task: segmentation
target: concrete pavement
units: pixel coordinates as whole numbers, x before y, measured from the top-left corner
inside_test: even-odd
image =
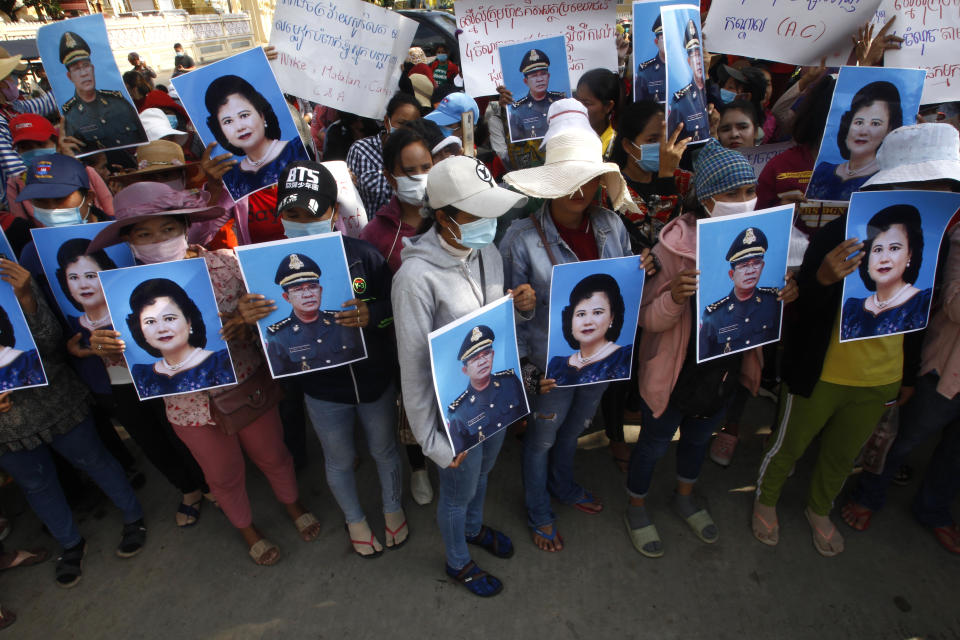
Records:
[[[206,502],[199,525],[180,531],[173,522],[178,493],[144,462],[150,480],[139,494],[147,512],[148,542],[141,555],[124,561],[113,555],[121,529],[120,515],[109,503],[79,524],[89,543],[82,581],[70,591],[54,586],[54,562],[5,572],[0,579],[0,602],[18,613],[18,621],[0,636],[12,638],[214,638],[338,638],[392,640],[411,638],[577,639],[582,638],[711,638],[856,639],[960,638],[960,610],[957,598],[960,558],[949,555],[909,514],[909,502],[918,483],[892,489],[890,506],[875,518],[871,531],[857,534],[840,524],[848,549],[835,559],[816,554],[801,507],[814,456],[807,454],[786,486],[780,508],[781,544],[771,549],[753,540],[748,524],[761,441],[752,431],[771,423],[773,404],[759,399],[750,404],[753,425],[728,470],[707,462],[698,487],[721,531],[716,545],[701,544],[669,508],[674,472],[673,447],[660,464],[648,506],[664,540],[665,557],[652,561],[633,551],[623,525],[623,478],[605,449],[577,452],[577,478],[605,499],[607,509],[594,517],[557,504],[558,525],[567,547],[557,555],[537,551],[527,533],[519,468],[520,442],[510,434],[490,481],[486,522],[511,534],[518,550],[512,560],[498,560],[479,550],[473,556],[480,566],[505,581],[504,592],[491,600],[479,599],[444,577],[442,545],[435,522],[435,504],[421,508],[404,496],[411,537],[403,548],[367,562],[351,552],[340,514],[325,484],[319,445],[311,434],[311,465],[300,475],[301,499],[322,520],[323,532],[314,543],[302,543],[260,473],[251,467],[248,482],[257,525],[281,548],[282,560],[274,567],[256,567],[224,516]],[[362,500],[379,539],[383,540],[375,465],[365,453],[358,472]],[[29,510],[17,517],[6,548],[54,544]],[[913,456],[921,470],[927,449]]]

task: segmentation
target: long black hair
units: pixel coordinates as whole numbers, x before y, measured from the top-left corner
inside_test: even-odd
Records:
[[[603,103],[613,102],[613,108],[610,114],[610,124],[616,128],[618,124],[620,112],[624,99],[622,84],[618,75],[608,69],[598,68],[589,70],[580,77],[577,87],[586,86],[594,96]]]
[[[623,141],[628,140],[632,142],[646,127],[652,117],[664,113],[664,105],[652,100],[642,100],[627,105],[624,109],[618,124],[616,140],[611,153],[611,160],[617,164],[622,171],[630,157],[623,147]]]
[[[101,270],[110,270],[118,267],[103,249],[87,254],[87,250],[91,241],[85,238],[73,238],[63,243],[58,250],[56,258],[58,265],[56,272],[56,278],[65,296],[75,308],[82,311],[84,307],[70,295],[66,272],[67,268],[80,258],[85,256],[97,263]]]
[[[573,337],[572,326],[572,320],[576,306],[581,302],[588,299],[596,293],[603,292],[609,300],[611,313],[613,317],[611,325],[606,331],[604,337],[609,341],[613,342],[618,338],[624,323],[625,304],[619,286],[614,278],[608,274],[599,273],[584,277],[572,290],[569,297],[569,303],[562,311],[562,329],[565,340],[573,349],[579,349],[581,344]]]
[[[853,120],[857,112],[877,102],[885,103],[889,112],[888,132],[902,126],[903,117],[899,91],[895,85],[886,81],[877,81],[866,84],[854,95],[849,110],[844,113],[841,119],[837,135],[837,143],[842,157],[848,161],[850,157],[850,151],[846,143],[846,138]]]
[[[155,303],[158,298],[168,297],[180,308],[189,324],[191,329],[188,339],[190,346],[203,348],[206,344],[206,328],[200,310],[194,302],[180,286],[171,280],[164,278],[154,278],[141,283],[132,291],[129,301],[131,312],[126,319],[127,325],[135,341],[141,348],[154,357],[161,357],[161,352],[147,343],[140,324],[141,315],[144,308]]]
[[[869,274],[869,258],[873,243],[878,235],[889,230],[893,224],[902,224],[906,232],[910,256],[909,263],[902,276],[904,281],[912,284],[916,282],[921,267],[924,243],[922,228],[922,221],[918,208],[907,204],[898,204],[881,209],[870,219],[867,225],[867,237],[864,242],[864,257],[859,266],[859,274],[864,285],[869,291],[876,291],[876,284]]]

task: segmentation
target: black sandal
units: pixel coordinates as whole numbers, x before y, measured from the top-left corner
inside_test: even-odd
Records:
[[[145,544],[146,538],[146,529],[143,518],[134,522],[125,524],[123,528],[121,541],[116,551],[116,555],[121,558],[128,558],[137,555],[142,549]]]
[[[481,547],[498,558],[508,559],[514,555],[514,548],[511,539],[501,532],[486,526],[483,524],[478,534],[474,537],[467,537],[466,541],[471,544]]]
[[[503,586],[500,580],[477,567],[475,563],[471,561],[459,571],[452,569],[448,564],[446,567],[447,574],[458,582],[462,584],[473,594],[482,597],[494,597],[502,591]]]
[[[55,578],[57,585],[63,588],[70,588],[76,585],[80,580],[82,576],[82,562],[85,555],[86,547],[85,539],[76,545],[63,551],[62,555],[58,558],[55,573]]]

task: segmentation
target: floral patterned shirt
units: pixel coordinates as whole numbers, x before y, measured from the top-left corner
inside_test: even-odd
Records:
[[[232,252],[228,250],[208,251],[200,247],[191,247],[205,260],[212,284],[220,313],[231,313],[236,310],[239,298],[246,292],[244,286],[238,262]],[[210,392],[202,391],[174,395],[164,397],[167,416],[172,424],[180,426],[204,426],[212,423],[209,407],[209,400],[211,393],[216,394],[231,390],[235,386],[227,386]],[[256,332],[250,332],[248,337],[228,344],[238,382],[244,381],[265,363],[263,353]]]

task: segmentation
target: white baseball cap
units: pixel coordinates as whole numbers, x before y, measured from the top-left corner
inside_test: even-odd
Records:
[[[497,218],[514,207],[525,205],[527,196],[497,186],[488,168],[477,159],[466,156],[451,156],[434,165],[427,175],[427,205],[433,209],[440,209],[448,205],[481,218]]]

